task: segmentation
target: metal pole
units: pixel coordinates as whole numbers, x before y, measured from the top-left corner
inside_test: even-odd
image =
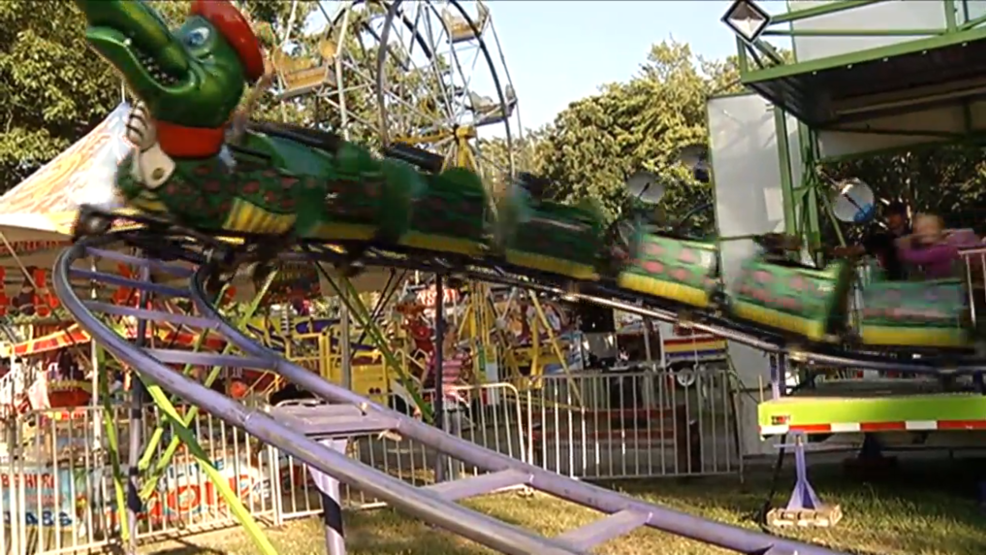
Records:
[[[771,363],[771,377],[772,399],[777,400],[783,397],[781,393],[784,389],[784,384],[786,384],[786,368],[784,355],[773,355]]]
[[[146,395],[146,389],[135,368],[131,368],[131,387],[129,419],[128,486],[127,491],[127,522],[129,533],[127,552],[131,555],[136,555],[137,551],[136,537],[137,533],[137,515],[142,512],[142,505],[139,494],[139,484],[138,465],[141,455],[142,420],[144,400]],[[142,318],[137,319],[135,345],[138,349],[143,347],[146,341],[147,321]],[[139,307],[146,310],[150,295],[146,290],[141,290],[139,294]],[[150,281],[150,270],[147,266],[140,269],[140,276],[142,281]]]
[[[444,395],[444,378],[443,365],[445,332],[446,332],[444,309],[444,286],[442,274],[436,274],[435,281],[435,340],[434,377],[435,391],[433,395],[434,417],[434,425],[440,430],[444,428],[445,418]],[[436,482],[443,482],[445,477],[444,467],[445,459],[444,455],[440,454],[436,457],[435,478]]]
[[[96,340],[90,337],[91,385],[91,404],[93,412],[92,427],[93,441],[90,447],[97,452],[102,448],[101,441],[103,418],[111,416],[102,414],[100,407],[102,400],[100,397],[99,378],[100,372],[104,370],[99,367],[99,348]],[[94,301],[98,300],[98,293],[97,284],[94,279],[90,285],[90,298]],[[91,258],[90,268],[93,273],[98,272],[98,260],[95,256]]]
[[[346,555],[346,551],[341,504],[341,493],[340,482],[331,476],[309,466],[309,470],[320,493],[323,510],[323,520],[327,555]],[[324,446],[334,450],[342,454],[346,453],[347,439],[324,439],[319,442]]]
[[[339,313],[340,323],[341,361],[342,385],[347,389],[352,390],[352,364],[351,343],[351,330],[350,311],[348,307],[348,303],[341,299]],[[340,294],[349,296],[347,290],[341,290]]]
[[[654,369],[651,365],[653,361],[653,357],[651,339],[651,335],[653,327],[649,318],[642,317],[642,330],[644,337],[645,358],[649,368]]]

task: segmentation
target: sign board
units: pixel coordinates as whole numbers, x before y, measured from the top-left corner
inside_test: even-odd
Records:
[[[416,295],[417,302],[426,307],[431,308],[435,307],[437,298],[437,293],[436,289],[433,285],[420,291]],[[446,287],[443,290],[443,301],[446,306],[458,302],[459,296],[458,290]]]
[[[0,473],[0,502],[4,508],[3,519],[8,524],[15,519],[29,526],[61,527],[67,530],[84,526],[87,520],[84,509],[90,505],[104,509],[112,519],[113,500],[103,500],[102,491],[112,492],[112,488],[103,488],[104,471],[98,470],[88,473],[80,468],[72,468],[66,464],[64,468],[26,467],[23,472]],[[176,457],[146,505],[142,518],[158,522],[166,521],[187,520],[189,516],[213,512],[223,504],[218,491],[191,458]],[[251,462],[245,453],[236,458],[218,457],[213,463],[247,507],[258,505],[269,498],[271,493],[270,481],[256,462]],[[24,509],[14,512],[10,510],[19,504]]]

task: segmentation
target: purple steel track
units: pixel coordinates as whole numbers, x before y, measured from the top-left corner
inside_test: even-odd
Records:
[[[109,306],[81,300],[73,289],[69,278],[77,277],[114,284],[123,278],[71,268],[73,263],[91,255],[179,275],[188,275],[181,268],[168,266],[159,261],[126,256],[112,251],[89,249],[89,245],[107,245],[113,237],[82,241],[61,254],[55,265],[54,288],[64,306],[103,347],[161,387],[195,405],[207,406],[212,414],[349,485],[381,499],[396,508],[479,543],[508,554],[568,555],[588,553],[593,547],[643,525],[749,555],[838,555],[835,551],[705,519],[638,500],[604,488],[558,475],[482,447],[372,402],[283,359],[226,323],[210,302],[202,286],[207,272],[202,268],[192,277],[188,290],[167,289],[145,282],[127,283],[129,287],[191,298],[201,316],[183,318],[185,323],[217,330],[248,356],[242,357],[139,348],[99,321],[93,311],[147,319],[176,321],[173,315],[142,309]],[[388,429],[431,446],[445,454],[487,470],[489,474],[418,488],[323,446],[259,410],[250,409],[183,376],[164,364],[178,362],[271,370],[333,404],[322,417],[326,426],[355,435]],[[602,519],[552,539],[475,512],[454,501],[511,486],[525,485],[608,514]]]

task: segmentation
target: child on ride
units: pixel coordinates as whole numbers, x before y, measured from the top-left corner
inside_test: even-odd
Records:
[[[460,388],[465,382],[465,376],[471,364],[471,358],[467,350],[457,343],[455,333],[449,329],[445,336],[443,344],[443,357],[441,382],[444,395],[445,410],[447,414],[446,422],[447,430],[459,430],[461,426],[458,411],[468,405],[468,399],[462,392]],[[426,369],[421,379],[424,388],[435,388],[436,366],[435,351],[430,353]],[[415,410],[415,416],[420,416],[419,411]]]
[[[958,248],[954,243],[950,242],[944,232],[944,226],[942,220],[937,216],[929,214],[920,214],[914,220],[913,233],[897,240],[896,244],[899,258],[903,263],[920,267],[924,276],[928,279],[940,279],[956,276],[955,263],[958,258]]]

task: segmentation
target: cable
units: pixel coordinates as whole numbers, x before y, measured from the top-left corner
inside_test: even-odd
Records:
[[[774,498],[776,495],[785,456],[786,456],[786,445],[789,433],[785,433],[783,437],[783,442],[779,450],[774,466],[769,490],[765,499],[759,510],[754,514],[754,519],[757,524],[764,532],[774,534],[767,521],[767,517],[772,507]]]

